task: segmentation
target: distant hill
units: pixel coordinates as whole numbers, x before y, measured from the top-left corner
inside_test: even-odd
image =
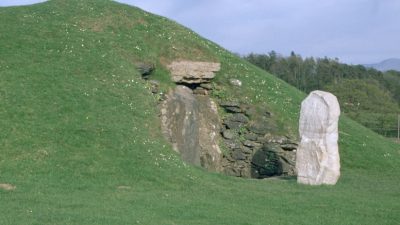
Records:
[[[379,63],[373,64],[366,64],[363,66],[370,68],[374,68],[380,71],[384,71],[383,72],[390,70],[393,70],[400,71],[400,59],[396,58],[390,58],[392,59],[387,59]]]

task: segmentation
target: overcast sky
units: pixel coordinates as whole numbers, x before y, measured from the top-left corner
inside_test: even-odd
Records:
[[[306,56],[339,58],[343,62],[356,64],[376,63],[388,58],[400,58],[400,0],[117,0],[121,2],[134,5],[147,11],[168,17],[190,28],[196,32],[235,53],[246,54],[251,52],[260,53],[269,53],[272,49],[287,56],[291,51]],[[14,4],[33,2],[40,2],[36,0],[0,0],[0,5]]]

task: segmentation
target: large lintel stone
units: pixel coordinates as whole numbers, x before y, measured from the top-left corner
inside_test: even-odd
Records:
[[[220,63],[211,62],[189,61],[173,61],[168,67],[171,73],[172,79],[175,83],[196,84],[205,83],[210,82],[211,79],[215,77],[215,72],[220,71]]]

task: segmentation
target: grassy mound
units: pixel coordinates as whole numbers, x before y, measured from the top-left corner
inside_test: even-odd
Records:
[[[280,118],[281,130],[296,136],[299,105],[305,94],[246,62],[189,30],[165,18],[153,15],[135,8],[105,0],[54,0],[49,2],[31,6],[0,8],[0,183],[14,185],[16,190],[0,189],[0,224],[308,224],[396,224],[399,220],[400,146],[381,137],[347,118],[340,118],[340,150],[342,162],[342,177],[336,186],[310,187],[296,184],[296,180],[247,180],[209,173],[183,163],[162,136],[157,111],[157,97],[150,94],[148,84],[141,79],[135,68],[135,62],[153,62],[157,68],[154,76],[161,82],[161,88],[165,91],[173,85],[165,68],[168,63],[177,59],[220,61],[223,66],[215,81],[220,88],[217,94],[224,98],[239,98],[245,102],[264,105]],[[240,79],[244,84],[240,89],[228,85],[230,77]]]

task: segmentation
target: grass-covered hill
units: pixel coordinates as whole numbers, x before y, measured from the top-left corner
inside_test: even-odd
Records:
[[[0,184],[15,186],[14,190],[0,189],[0,224],[305,224],[398,224],[400,220],[400,146],[381,137],[345,117],[340,121],[340,150],[342,166],[342,175],[337,185],[315,187],[298,185],[295,180],[257,180],[236,178],[206,172],[202,169],[184,164],[161,135],[157,106],[157,97],[150,94],[148,84],[140,78],[135,66],[138,61],[154,63],[157,69],[154,75],[164,91],[173,86],[165,65],[176,59],[219,61],[223,67],[214,81],[220,88],[217,94],[225,98],[236,97],[245,102],[264,105],[277,115],[286,132],[296,135],[299,106],[305,94],[239,58],[191,31],[165,18],[153,15],[136,8],[104,0],[54,0],[32,6],[0,8]],[[233,88],[227,83],[230,78],[240,79],[244,85],[240,88]]]

